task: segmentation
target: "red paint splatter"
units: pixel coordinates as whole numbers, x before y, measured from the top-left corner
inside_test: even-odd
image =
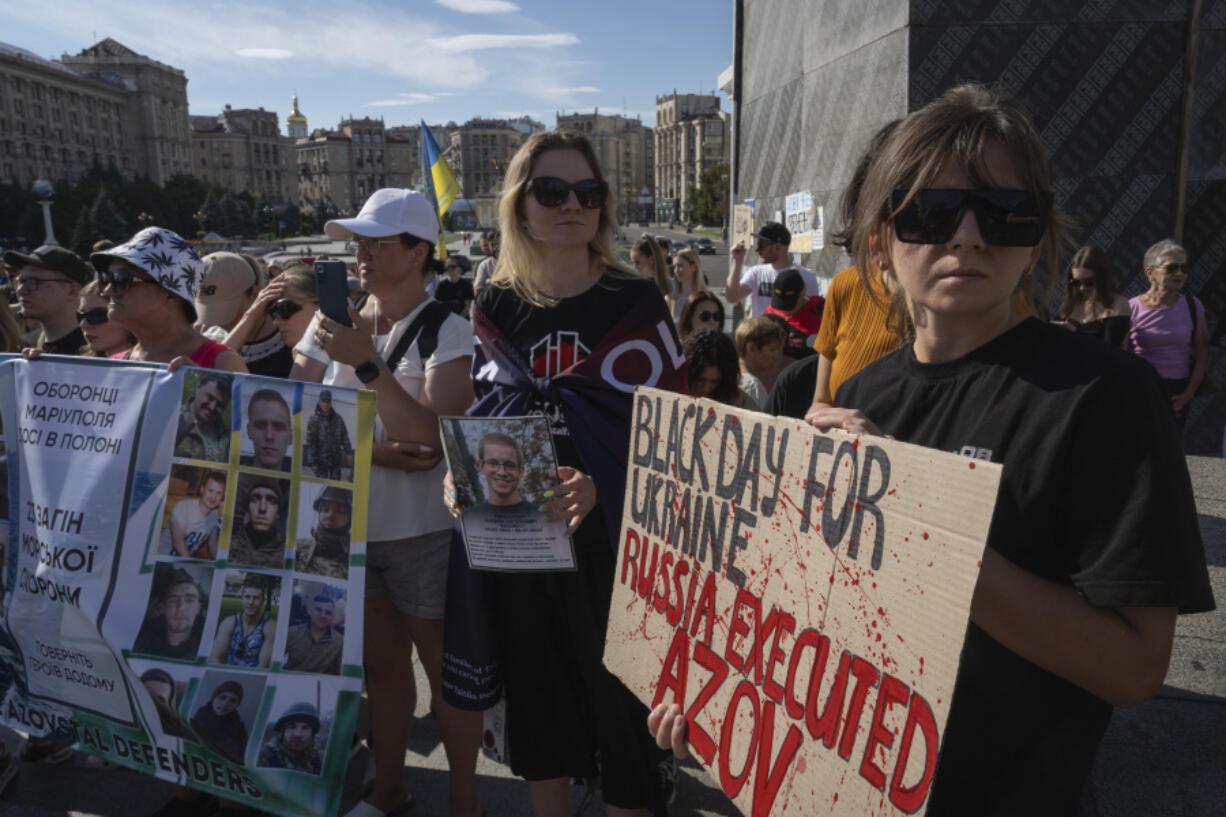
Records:
[[[969,469],[973,470],[976,468],[976,464],[973,462],[969,462],[968,465]]]
[[[926,532],[922,532],[922,537],[924,540],[928,540],[930,535]]]

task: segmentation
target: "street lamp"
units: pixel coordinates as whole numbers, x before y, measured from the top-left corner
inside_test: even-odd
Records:
[[[50,214],[51,200],[54,190],[50,182],[45,179],[38,179],[32,183],[31,190],[38,198],[43,211],[45,235],[44,245],[58,246],[58,242],[55,238]]]
[[[202,235],[205,231],[205,224],[209,216],[202,209],[195,212],[192,217],[198,224],[198,230]]]
[[[152,215],[147,212],[143,211],[137,215],[137,220],[141,227],[143,229],[152,225],[155,219]]]

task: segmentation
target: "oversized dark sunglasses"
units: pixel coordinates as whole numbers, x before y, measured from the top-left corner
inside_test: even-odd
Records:
[[[138,277],[127,269],[122,267],[114,270],[107,269],[96,274],[100,287],[105,288],[109,286],[115,293],[122,293],[132,286],[140,284],[153,283],[151,281]]]
[[[1070,287],[1085,289],[1092,289],[1096,286],[1094,278],[1086,278],[1082,279],[1073,277],[1069,277],[1067,282]]]
[[[544,207],[559,207],[567,201],[572,190],[580,206],[585,209],[600,209],[604,204],[609,190],[607,182],[593,178],[585,179],[572,183],[556,177],[543,176],[530,179],[524,190],[531,192],[538,204]]]
[[[303,309],[302,304],[289,299],[282,299],[275,302],[269,309],[270,313],[274,316],[283,320],[288,319]]]
[[[78,324],[83,321],[91,325],[99,325],[107,323],[109,320],[106,307],[97,307],[81,311],[77,311],[76,316]]]
[[[717,320],[722,323],[723,317],[720,313],[710,310],[704,310],[697,313],[696,317],[700,322],[705,322]]]
[[[1031,247],[1041,242],[1049,220],[1052,204],[1052,194],[1018,190],[984,189],[921,189],[908,203],[906,190],[894,190],[891,199],[895,234],[901,242],[919,244],[944,244],[953,238],[967,208],[975,213],[980,235],[990,246]]]

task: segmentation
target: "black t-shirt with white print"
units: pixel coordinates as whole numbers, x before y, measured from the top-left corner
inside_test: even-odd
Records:
[[[531,305],[508,288],[493,286],[484,288],[476,298],[476,308],[488,317],[530,362],[537,377],[552,377],[588,356],[628,312],[642,308],[643,299],[660,296],[653,282],[642,279],[616,278],[606,275],[598,283],[579,295],[563,299],[555,306],[546,308]],[[560,405],[537,399],[532,412],[549,418],[559,464],[583,470],[583,466],[573,446]]]
[[[987,544],[1019,566],[1047,580],[1076,588],[1092,606],[1177,607],[1183,613],[1213,609],[1191,485],[1169,402],[1150,367],[1138,358],[1096,341],[1029,318],[961,359],[935,364],[920,364],[909,346],[876,361],[839,387],[835,405],[859,409],[887,434],[904,441],[1004,464],[1002,477]],[[968,629],[928,815],[1078,814],[1080,794],[1113,708],[1105,701],[1011,652],[972,623]]]

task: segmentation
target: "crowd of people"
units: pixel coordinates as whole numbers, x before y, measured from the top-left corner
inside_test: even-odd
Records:
[[[696,252],[669,252],[646,234],[619,258],[609,186],[586,137],[548,131],[530,136],[506,169],[497,230],[482,235],[486,256],[469,283],[457,262],[438,259],[439,222],[430,201],[411,189],[374,192],[356,217],[327,222],[328,236],[354,242],[362,297],[350,306],[348,326],[321,312],[311,268],[291,262],[273,279],[257,259],[227,252],[197,259],[188,241],[152,226],[120,246],[98,246],[88,262],[57,246],[6,254],[24,327],[0,301],[0,331],[8,349],[91,355],[260,374],[375,391],[377,412],[370,479],[363,644],[374,778],[350,817],[403,815],[413,804],[404,776],[405,747],[415,707],[414,649],[425,670],[450,770],[448,814],[463,817],[484,814],[474,778],[482,715],[447,694],[442,681],[447,632],[456,623],[488,629],[506,704],[509,761],[540,817],[568,814],[572,779],[597,780],[608,815],[667,814],[674,756],[687,755],[686,722],[677,707],[646,708],[600,663],[612,587],[629,433],[630,393],[602,375],[601,355],[664,321],[686,359],[675,371],[642,372],[637,382],[862,434],[877,434],[1004,463],[1002,484],[977,588],[929,814],[1072,813],[1112,708],[1148,699],[1165,676],[1176,614],[1213,608],[1178,427],[1210,364],[1204,306],[1184,292],[1189,253],[1170,239],[1155,243],[1143,260],[1150,289],[1128,301],[1117,294],[1106,252],[1083,246],[1065,265],[1066,221],[1053,199],[1044,149],[1030,120],[979,86],[962,86],[875,134],[843,198],[838,242],[853,263],[827,283],[791,260],[787,226],[767,221],[753,232],[759,264],[745,268],[749,247],[736,243],[723,300],[709,288]],[[463,414],[481,417],[536,415],[548,418],[560,467],[542,511],[573,537],[574,572],[466,574],[452,518],[462,512],[442,455],[438,417]],[[261,765],[318,769],[318,712],[290,706],[259,753]],[[164,547],[181,554],[216,547],[214,515],[225,479],[217,474],[176,508]],[[267,666],[262,588],[252,586],[214,649],[238,662]],[[326,390],[306,432],[309,469],[326,478],[353,464],[352,451],[319,442],[337,434]],[[189,722],[225,746],[244,690],[221,684]],[[1041,259],[1064,277],[1064,301],[1048,321],[1038,319],[1036,269]],[[290,639],[327,645],[332,600],[321,596]],[[315,502],[320,537],[350,517],[351,499],[328,494]],[[284,432],[287,410],[270,397],[265,415],[252,409],[251,442]],[[215,801],[182,788],[159,815],[209,814]],[[181,424],[190,431],[215,420],[204,378],[199,405],[185,406]],[[729,335],[724,305],[744,302],[747,315]],[[207,445],[211,435],[184,433],[185,444]],[[177,643],[191,642],[194,620],[185,620]],[[187,728],[163,699],[164,721]],[[339,647],[318,657],[330,666],[340,660]],[[163,678],[142,679],[155,697]]]

